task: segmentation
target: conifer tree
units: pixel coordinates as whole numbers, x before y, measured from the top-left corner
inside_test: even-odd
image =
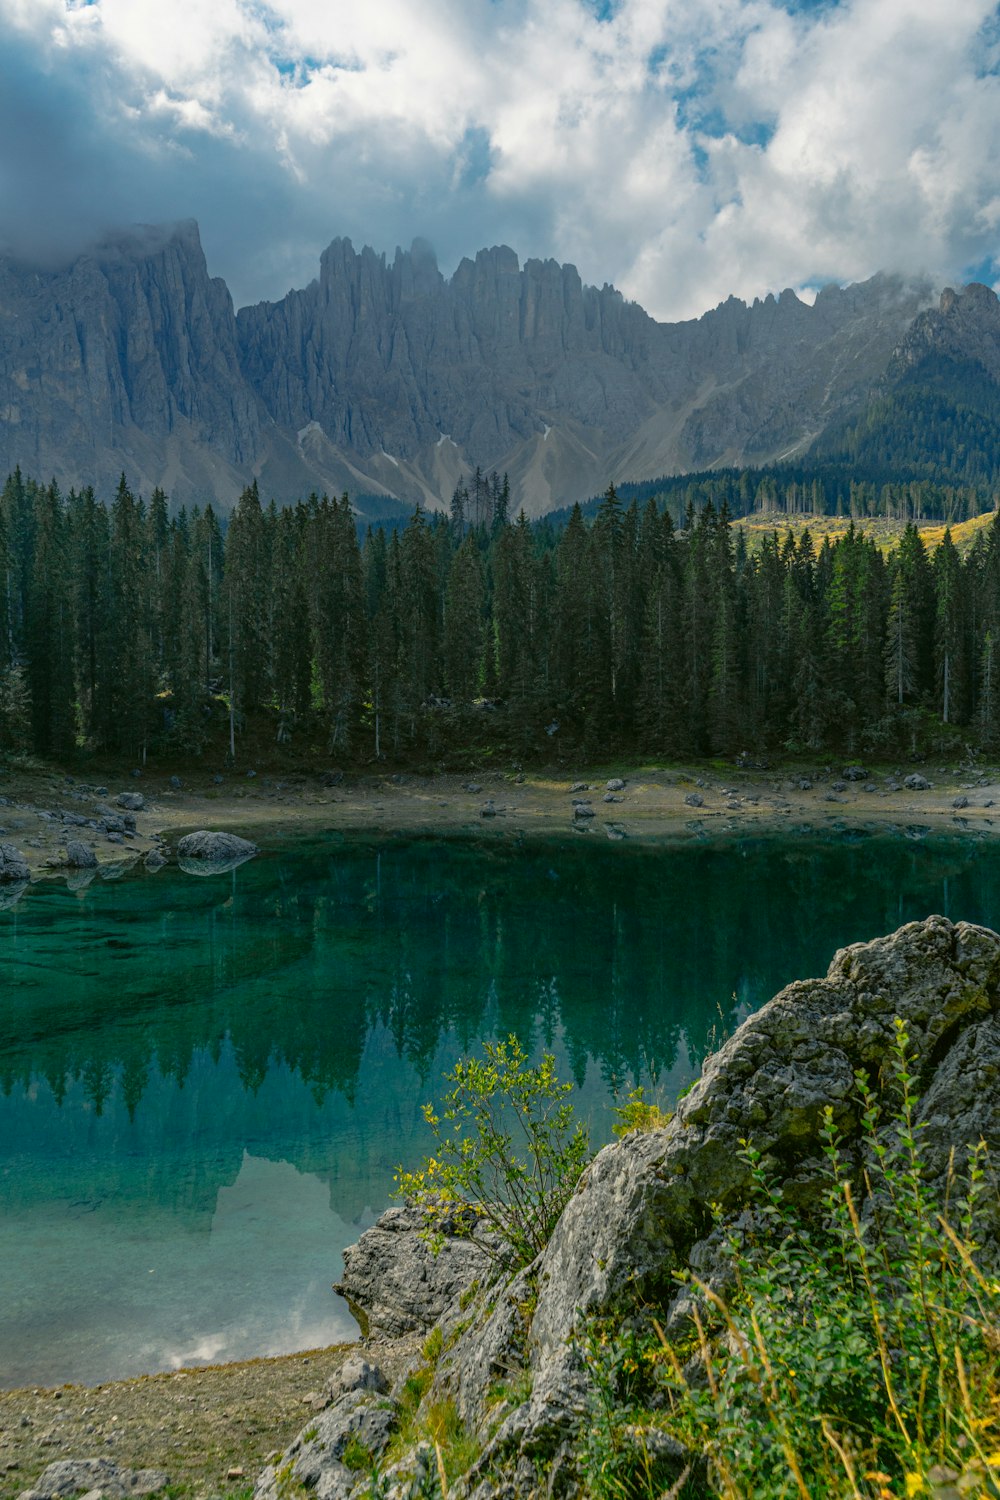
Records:
[[[443,638],[444,672],[448,691],[456,699],[469,702],[476,694],[481,670],[485,640],[485,588],[481,558],[474,535],[470,534],[463,541],[454,557],[448,578]]]
[[[111,513],[110,566],[109,657],[112,672],[110,690],[112,717],[111,733],[115,747],[144,763],[153,720],[155,674],[150,607],[149,572],[144,511],[131,492],[123,474]]]
[[[965,616],[961,562],[948,528],[934,559],[934,583],[936,599],[934,643],[935,650],[937,706],[943,723],[962,722],[966,716],[967,673]]]
[[[327,723],[330,748],[346,752],[351,748],[359,725],[364,695],[365,664],[367,656],[367,625],[360,551],[348,496],[336,501],[324,500],[310,507],[305,524],[306,585],[311,633],[311,647],[318,703]]]

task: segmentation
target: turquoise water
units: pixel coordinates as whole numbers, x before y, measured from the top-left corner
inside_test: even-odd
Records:
[[[696,1073],[705,1050],[790,979],[824,972],[835,949],[932,912],[1000,924],[1000,845],[955,841],[789,839],[655,848],[584,841],[514,844],[404,840],[353,842],[334,837],[268,854],[228,874],[202,879],[169,869],[71,890],[56,882],[37,885],[0,918],[0,1385],[93,1381],[190,1363],[289,1351],[354,1336],[354,1323],[330,1288],[341,1272],[341,1251],[389,1202],[395,1165],[415,1162],[427,1145],[419,1105],[436,1094],[442,1071],[482,1038],[516,1032],[532,1049],[554,1049],[599,1142],[609,1137],[614,1095],[642,1081],[668,1101]]]

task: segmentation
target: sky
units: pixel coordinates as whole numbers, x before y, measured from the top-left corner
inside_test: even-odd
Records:
[[[927,273],[940,283],[1000,277],[1000,7],[981,0],[433,0],[0,0],[0,245],[20,257],[56,265],[116,226],[197,218],[212,274],[225,276],[237,304],[276,298],[314,278],[320,251],[338,234],[388,253],[418,237],[431,241],[445,272],[483,246],[506,242],[520,254],[574,262],[588,283],[611,282],[661,319],[693,317],[724,299],[863,279],[881,269]]]

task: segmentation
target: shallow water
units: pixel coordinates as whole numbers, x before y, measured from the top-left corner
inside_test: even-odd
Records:
[[[442,1071],[480,1039],[515,1032],[534,1049],[554,1049],[599,1142],[609,1137],[613,1097],[640,1081],[669,1102],[696,1073],[705,1050],[790,979],[824,972],[835,949],[932,912],[1000,924],[1000,845],[949,840],[774,838],[743,843],[647,847],[580,840],[519,845],[435,840],[346,841],[334,835],[262,857],[229,874],[200,879],[170,869],[71,890],[56,882],[34,886],[0,921],[0,1385],[93,1381],[196,1362],[284,1352],[355,1336],[354,1322],[329,1286],[341,1273],[341,1251],[389,1202],[394,1166],[414,1163],[428,1144],[419,1105],[436,1094]]]

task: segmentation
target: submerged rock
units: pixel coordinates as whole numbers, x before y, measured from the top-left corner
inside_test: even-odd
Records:
[[[29,880],[22,881],[8,881],[0,887],[0,911],[9,910],[17,903],[28,888]]]

